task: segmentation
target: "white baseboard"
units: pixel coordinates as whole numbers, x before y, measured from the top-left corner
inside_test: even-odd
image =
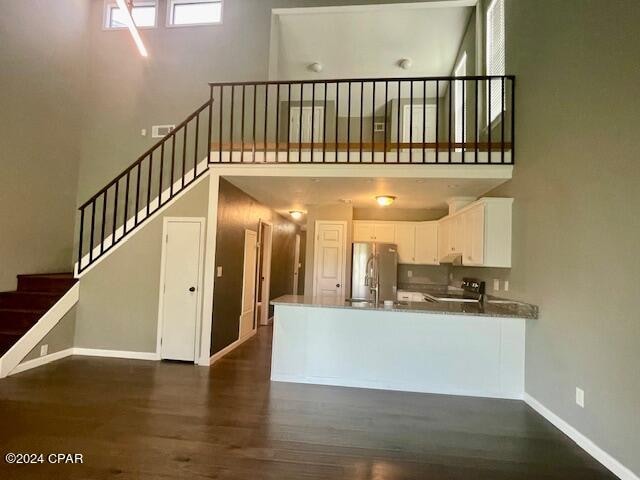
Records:
[[[639,477],[613,457],[598,446],[591,440],[585,436],[576,429],[546,407],[536,399],[525,392],[524,400],[527,404],[554,425],[590,455],[622,480],[640,480]]]
[[[80,290],[79,281],[70,288],[20,339],[0,358],[0,378],[3,378],[12,373],[31,350],[36,347],[41,340],[51,331],[79,300]]]
[[[257,332],[257,328],[249,334],[242,338],[237,340],[221,350],[210,357],[210,365],[212,365],[220,359],[254,336]]]
[[[98,357],[115,358],[140,360],[159,361],[161,356],[155,352],[120,351],[116,350],[95,349],[81,348],[73,348],[73,355]]]
[[[50,354],[37,358],[24,362],[18,365],[13,369],[9,375],[13,375],[22,372],[44,365],[69,356],[73,355],[73,348],[70,348],[63,350]]]

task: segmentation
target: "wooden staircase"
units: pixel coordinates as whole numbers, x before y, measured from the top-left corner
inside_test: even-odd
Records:
[[[39,319],[77,282],[72,273],[52,273],[54,274],[17,275],[18,287],[16,291],[0,292],[0,357],[6,353],[24,334],[36,324]]]

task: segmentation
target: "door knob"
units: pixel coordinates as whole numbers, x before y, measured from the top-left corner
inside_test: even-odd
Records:
[[[189,292],[195,292],[196,288],[194,287],[190,287],[189,290]]]
[[[336,287],[339,288],[340,288],[341,285],[340,284],[336,284]]]

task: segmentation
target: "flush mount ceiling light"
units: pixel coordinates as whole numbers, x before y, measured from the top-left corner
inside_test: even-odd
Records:
[[[394,203],[395,199],[396,201],[396,196],[384,195],[380,195],[375,197],[378,204],[383,207],[389,206]]]
[[[131,12],[132,2],[128,2],[125,0],[116,0],[118,7],[123,15],[123,20],[129,30],[134,41],[142,57],[148,57],[148,53],[141,38],[138,30],[133,19]]]
[[[300,220],[302,217],[304,212],[296,210],[291,210],[293,211],[289,211],[289,213],[294,220]]]
[[[313,72],[318,73],[322,72],[323,68],[323,67],[322,63],[318,62],[312,62],[308,67],[309,70]]]
[[[408,58],[404,58],[400,60],[399,59],[398,66],[401,68],[405,70],[407,70],[411,68],[412,66],[412,60]]]

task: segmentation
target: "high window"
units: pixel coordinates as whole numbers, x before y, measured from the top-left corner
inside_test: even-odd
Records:
[[[169,0],[168,25],[172,26],[203,25],[219,24],[222,20],[222,0]]]
[[[455,130],[455,143],[461,143],[466,141],[467,133],[464,128],[464,123],[466,120],[466,94],[464,81],[460,80],[456,80],[454,90],[454,108]],[[467,57],[466,52],[463,54],[454,71],[454,75],[457,77],[463,77],[467,75]]]
[[[486,22],[486,54],[486,71],[487,75],[505,75],[505,27],[504,0],[492,0],[487,11]],[[502,112],[503,99],[501,93],[501,83],[498,79],[491,82],[491,92],[487,91],[487,98],[489,117],[489,121],[493,122]]]
[[[141,1],[139,2],[134,2],[131,14],[135,24],[138,27],[156,27],[157,6],[155,1]],[[115,29],[126,28],[127,26],[124,20],[124,14],[115,2],[108,2],[105,7],[105,17],[104,26],[108,29]]]

